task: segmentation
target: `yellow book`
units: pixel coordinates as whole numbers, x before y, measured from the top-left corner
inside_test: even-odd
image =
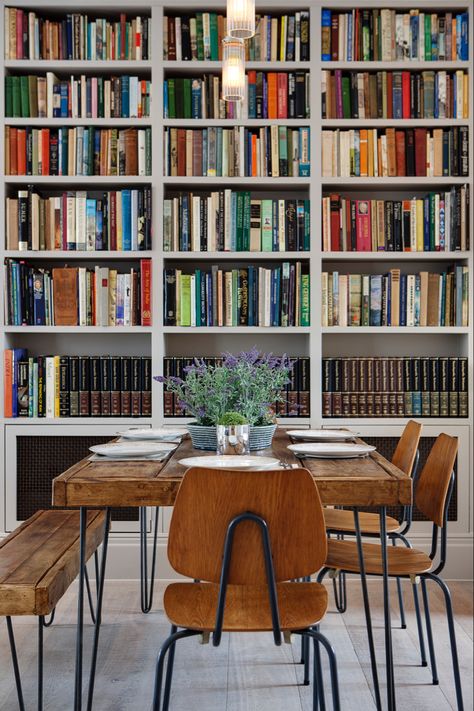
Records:
[[[423,203],[423,199],[417,199],[416,202],[416,251],[423,252],[424,250],[424,222]]]
[[[54,356],[54,417],[60,417],[60,356]]]

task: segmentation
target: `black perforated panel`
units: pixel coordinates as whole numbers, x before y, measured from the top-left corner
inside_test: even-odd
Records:
[[[378,452],[390,461],[398,441],[398,437],[368,437],[363,436],[364,441],[376,447]],[[425,463],[429,453],[435,441],[436,437],[420,437],[419,450],[420,456],[418,469],[418,473],[420,473]],[[456,477],[453,492],[448,511],[448,521],[457,521],[457,459],[454,468]],[[413,521],[423,521],[427,519],[414,506],[413,515]],[[398,506],[388,509],[389,514],[398,518],[399,514]]]
[[[17,520],[26,520],[39,509],[51,509],[52,480],[89,454],[89,446],[109,442],[112,436],[26,436],[20,435],[16,437],[17,447]],[[113,509],[112,516],[114,520],[131,521],[138,520],[138,509],[132,508]]]

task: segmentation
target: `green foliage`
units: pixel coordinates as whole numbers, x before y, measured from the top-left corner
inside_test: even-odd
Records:
[[[228,426],[235,426],[247,424],[247,421],[245,417],[239,413],[235,412],[225,412],[218,422],[219,425]]]

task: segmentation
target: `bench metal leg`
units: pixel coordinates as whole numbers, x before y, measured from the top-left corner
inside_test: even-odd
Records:
[[[147,530],[147,507],[140,507],[139,511],[140,527],[140,578],[141,608],[142,612],[146,614],[151,610],[153,599],[155,576],[157,545],[157,541],[159,514],[159,507],[155,507],[155,514],[152,555],[150,575],[150,580],[148,580],[148,556],[147,545],[148,541]]]
[[[38,621],[38,693],[38,701],[37,705],[38,711],[43,711],[43,638],[44,620],[44,616],[39,616]]]
[[[78,602],[76,646],[75,680],[74,701],[74,711],[81,711],[82,707],[82,677],[83,655],[83,630],[84,616],[83,612],[86,556],[87,513],[87,507],[80,507],[80,559],[78,585]]]
[[[18,661],[11,617],[7,615],[6,620],[11,653],[13,666],[16,686],[18,699],[19,709],[21,711],[25,711],[21,681]]]
[[[383,582],[384,615],[385,633],[386,674],[387,682],[387,699],[389,711],[395,711],[396,707],[395,685],[394,680],[393,653],[391,631],[391,620],[389,590],[388,563],[386,520],[386,507],[380,507],[380,531],[382,560]]]
[[[41,617],[42,621],[42,625],[45,629],[46,628],[50,627],[53,623],[54,621],[56,608],[54,608],[51,613],[48,620],[47,621],[45,616]]]

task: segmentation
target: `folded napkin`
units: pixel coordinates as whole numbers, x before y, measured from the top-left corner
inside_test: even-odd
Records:
[[[174,452],[166,452],[164,453],[160,453],[144,456],[130,456],[110,457],[103,455],[93,453],[89,458],[88,457],[89,461],[98,462],[108,462],[108,463],[116,461],[120,462],[123,461],[162,461]]]

